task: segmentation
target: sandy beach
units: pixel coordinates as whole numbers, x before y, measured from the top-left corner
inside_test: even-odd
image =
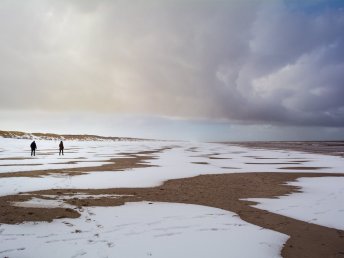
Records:
[[[272,151],[250,153],[250,149],[231,150],[232,145],[224,144],[216,144],[206,151],[201,151],[202,147],[183,146],[184,151],[195,161],[189,163],[200,168],[205,167],[205,172],[195,176],[185,174],[185,178],[170,179],[155,187],[107,187],[103,189],[91,188],[64,188],[60,186],[56,189],[51,188],[35,191],[20,191],[15,194],[7,194],[0,197],[0,223],[17,225],[21,223],[59,220],[64,219],[78,219],[86,207],[112,207],[134,202],[159,202],[193,204],[222,209],[237,214],[242,220],[260,227],[282,233],[289,236],[288,241],[284,243],[281,252],[281,257],[339,257],[344,256],[344,231],[312,223],[281,215],[254,207],[255,202],[244,200],[250,198],[274,198],[300,192],[302,188],[286,184],[302,178],[314,178],[329,177],[342,178],[344,174],[339,172],[341,168],[337,167],[338,172],[320,172],[332,166],[319,166],[307,165],[315,161],[310,160],[313,154],[290,152],[279,146],[283,151],[277,156]],[[106,164],[96,166],[61,169],[48,169],[1,173],[0,180],[8,180],[21,178],[34,180],[51,176],[68,177],[75,178],[92,174],[102,174],[104,170],[113,173],[130,173],[133,169],[139,173],[144,170],[161,169],[161,165],[155,164],[161,157],[158,155],[174,155],[167,153],[181,147],[181,145],[166,144],[158,148],[150,147],[154,150],[143,150],[136,152],[123,152],[117,153],[115,158],[105,159]],[[239,155],[252,162],[239,162],[253,167],[260,172],[242,171],[234,166],[235,155]],[[54,207],[44,204],[44,201],[58,201],[64,205]],[[218,173],[209,166],[214,162],[222,172]],[[30,204],[30,200],[43,200],[40,205]],[[278,172],[265,171],[272,166],[277,168]],[[230,151],[232,155],[224,155],[222,150]],[[7,160],[18,160],[11,158],[2,158],[3,163]],[[178,162],[175,158],[171,164]],[[67,164],[74,161],[66,161]],[[83,198],[79,197],[82,192]]]

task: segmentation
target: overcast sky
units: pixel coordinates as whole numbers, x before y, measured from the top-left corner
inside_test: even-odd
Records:
[[[208,140],[275,140],[344,139],[344,1],[338,0],[287,0],[130,0],[26,0],[0,0],[0,130],[15,130],[70,133],[96,133],[105,135]]]

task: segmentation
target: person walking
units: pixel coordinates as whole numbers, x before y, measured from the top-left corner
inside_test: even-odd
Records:
[[[64,155],[63,150],[64,152],[64,146],[62,141],[60,141],[59,148],[59,154],[60,156],[62,152],[62,155]]]
[[[36,145],[35,141],[33,141],[30,146],[31,148],[31,156],[35,156],[35,150],[37,149],[37,145]]]

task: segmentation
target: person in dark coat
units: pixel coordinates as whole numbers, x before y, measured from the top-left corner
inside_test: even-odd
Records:
[[[30,146],[31,148],[31,156],[35,156],[35,150],[37,149],[37,145],[36,145],[35,141],[33,141]]]
[[[60,141],[59,148],[59,154],[60,156],[62,152],[62,155],[64,155],[63,150],[64,152],[64,146],[62,141]]]

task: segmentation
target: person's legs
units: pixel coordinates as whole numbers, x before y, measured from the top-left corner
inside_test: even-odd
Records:
[[[33,156],[35,156],[35,148],[33,151]]]
[[[33,156],[33,149],[31,149],[31,156]]]

